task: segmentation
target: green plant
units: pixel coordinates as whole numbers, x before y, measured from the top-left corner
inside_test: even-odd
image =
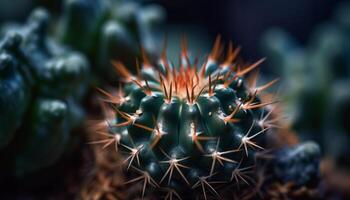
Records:
[[[87,86],[89,66],[84,56],[76,52],[71,51],[54,41],[47,33],[49,19],[49,15],[44,9],[35,9],[25,25],[14,24],[5,25],[1,28],[0,65],[0,147],[4,156],[8,158],[2,167],[7,167],[17,175],[22,175],[48,166],[56,162],[66,150],[70,139],[70,132],[81,124],[84,118],[84,113],[80,103]]]
[[[58,27],[56,32],[58,37],[61,42],[86,54],[90,60],[94,74],[99,75],[101,81],[115,81],[115,74],[110,72],[112,68],[110,60],[117,58],[130,66],[135,63],[135,57],[140,56],[139,46],[141,45],[145,52],[153,56],[158,55],[158,42],[157,38],[160,38],[161,29],[165,16],[165,12],[162,7],[155,5],[148,5],[144,6],[137,2],[133,1],[107,0],[65,0],[63,3],[63,13],[60,18]]]
[[[266,146],[266,132],[275,126],[276,119],[272,119],[270,114],[273,110],[271,106],[276,101],[263,102],[259,96],[263,91],[273,85],[277,80],[272,81],[260,87],[256,86],[257,72],[248,78],[244,76],[256,68],[264,59],[250,65],[243,65],[235,60],[239,51],[231,46],[223,63],[219,61],[223,50],[218,38],[209,57],[204,59],[201,65],[197,57],[192,63],[184,41],[178,68],[167,60],[165,49],[159,62],[155,66],[144,54],[142,67],[138,67],[137,75],[132,75],[121,62],[114,62],[115,67],[125,83],[117,92],[108,93],[100,90],[105,96],[102,101],[106,102],[106,119],[96,124],[92,129],[109,138],[92,143],[103,143],[105,148],[115,142],[115,148],[125,152],[127,156],[124,162],[127,170],[131,170],[140,175],[130,180],[127,184],[142,180],[144,181],[142,196],[144,197],[147,185],[159,192],[163,191],[167,193],[165,198],[180,198],[180,194],[188,194],[186,198],[197,198],[201,195],[206,199],[212,195],[218,199],[220,195],[214,187],[215,184],[235,185],[243,187],[253,180],[250,176],[255,164],[255,154]]]

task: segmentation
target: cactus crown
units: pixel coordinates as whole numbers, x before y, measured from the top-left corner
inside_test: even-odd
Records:
[[[143,58],[144,62],[141,69],[137,66],[137,76],[132,75],[122,63],[114,62],[117,71],[126,83],[116,93],[108,93],[99,89],[105,96],[104,100],[107,104],[109,109],[103,122],[96,125],[97,132],[110,138],[94,142],[103,143],[107,146],[115,142],[116,148],[128,154],[125,160],[126,170],[132,169],[141,176],[131,180],[127,183],[144,180],[143,197],[146,186],[152,186],[158,190],[167,192],[167,197],[190,191],[194,198],[198,196],[196,190],[202,191],[205,198],[209,195],[220,196],[212,184],[217,183],[232,183],[238,185],[249,183],[248,173],[254,166],[254,154],[265,146],[265,132],[273,126],[273,121],[270,117],[272,102],[263,102],[257,95],[277,81],[275,80],[256,88],[256,75],[248,80],[243,77],[257,67],[263,59],[251,65],[245,66],[235,61],[239,52],[239,48],[234,49],[231,44],[224,62],[218,62],[223,50],[219,37],[215,43],[212,51],[203,63],[199,65],[199,59],[191,61],[184,41],[179,63],[177,68],[167,60],[165,49],[157,65],[151,63],[144,53]]]

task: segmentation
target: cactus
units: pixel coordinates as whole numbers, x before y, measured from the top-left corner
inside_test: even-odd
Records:
[[[48,11],[41,9],[36,9],[29,18],[26,24],[4,24],[0,31],[1,44],[0,69],[0,89],[1,93],[0,102],[0,139],[1,157],[6,157],[8,168],[18,175],[37,170],[55,163],[67,149],[71,140],[69,134],[83,122],[85,111],[82,106],[83,97],[95,75],[101,75],[98,80],[108,80],[109,68],[111,57],[121,58],[126,62],[134,62],[134,58],[141,52],[136,48],[140,42],[144,50],[153,55],[156,51],[155,40],[158,25],[162,23],[164,16],[163,9],[155,5],[143,7],[137,3],[106,0],[91,1],[73,0],[66,0],[64,4],[64,12],[57,21],[59,23],[51,23]],[[92,64],[95,73],[90,73],[88,61],[85,56],[73,50],[79,50],[86,54]],[[12,158],[7,158],[9,154],[17,155]]]
[[[320,185],[321,176],[320,175],[320,160],[321,156],[319,145],[313,142],[305,142],[303,143],[294,144],[290,146],[285,144],[280,148],[272,150],[258,157],[256,161],[257,165],[255,175],[256,173],[257,180],[254,186],[243,191],[239,191],[236,193],[242,193],[241,198],[235,198],[238,199],[258,199],[256,198],[265,199],[320,199],[325,197],[323,189]]]
[[[111,73],[111,66],[110,61],[117,58],[130,66],[135,63],[135,57],[140,55],[139,44],[147,52],[154,56],[158,54],[158,46],[156,38],[160,37],[159,32],[164,19],[165,13],[162,8],[156,5],[151,5],[143,6],[136,2],[104,0],[65,0],[63,4],[63,14],[60,20],[57,32],[58,38],[64,43],[85,53],[90,59],[94,72],[101,77],[104,77],[99,80],[106,80],[115,81],[115,73]]]
[[[273,153],[273,158],[263,162],[264,166],[259,168],[264,168],[265,179],[262,187],[260,190],[260,194],[264,194],[267,198],[264,199],[322,199],[326,197],[323,189],[320,185],[321,176],[320,175],[320,161],[321,155],[319,146],[315,143],[311,142],[306,142],[290,147],[285,147]]]
[[[47,33],[49,19],[49,15],[44,9],[35,9],[25,25],[14,24],[4,25],[0,32],[1,41],[0,52],[0,97],[0,147],[3,152],[11,152],[12,157],[6,162],[15,175],[19,176],[49,166],[57,161],[65,151],[70,140],[70,132],[80,124],[84,118],[84,112],[80,104],[81,99],[86,89],[89,66],[84,56],[76,52],[71,51],[54,41]]]
[[[283,148],[275,153],[275,159],[269,162],[274,166],[268,168],[273,170],[275,172],[269,173],[275,175],[278,179],[284,182],[292,182],[296,184],[301,186],[305,186],[312,183],[317,181],[320,177],[319,169],[319,165],[321,156],[321,152],[319,147],[316,143],[312,142],[307,142],[291,147],[287,148]]]
[[[242,187],[250,181],[249,171],[253,169],[255,162],[255,154],[266,147],[266,132],[275,126],[274,120],[269,117],[272,111],[271,105],[276,101],[263,102],[259,96],[266,89],[273,85],[277,80],[272,81],[262,86],[256,87],[256,73],[248,78],[244,76],[256,68],[264,59],[250,65],[244,65],[235,61],[239,50],[230,47],[224,63],[219,61],[222,48],[218,37],[209,57],[199,64],[199,59],[191,60],[186,49],[186,42],[183,42],[179,67],[173,66],[167,59],[165,50],[159,62],[155,66],[144,54],[142,67],[134,77],[121,62],[114,62],[115,68],[125,83],[117,92],[109,93],[103,90],[99,89],[104,95],[103,101],[106,102],[106,119],[92,127],[98,133],[109,137],[92,143],[104,143],[104,148],[115,143],[115,149],[125,152],[127,156],[124,162],[128,171],[132,171],[139,175],[126,183],[131,184],[139,180],[144,180],[143,197],[147,186],[159,192],[163,191],[167,192],[167,197],[180,197],[179,194],[190,194],[185,198],[197,198],[202,192],[202,198],[208,199],[211,195],[219,199],[219,194],[214,187],[215,183],[235,184]]]

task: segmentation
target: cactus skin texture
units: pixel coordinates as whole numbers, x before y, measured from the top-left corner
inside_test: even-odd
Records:
[[[145,180],[142,196],[144,196],[146,188],[153,188],[157,191],[167,192],[167,198],[187,194],[185,199],[219,197],[215,183],[242,185],[248,184],[250,180],[248,173],[253,167],[255,163],[255,153],[264,148],[266,141],[266,132],[274,126],[269,116],[273,102],[264,102],[257,96],[277,81],[274,80],[260,87],[256,87],[256,75],[248,79],[244,76],[252,71],[261,63],[263,59],[251,65],[241,65],[234,61],[240,49],[233,49],[231,44],[225,62],[218,62],[222,48],[218,37],[209,57],[199,65],[198,59],[191,63],[184,41],[183,45],[179,67],[175,67],[167,60],[165,52],[158,64],[154,66],[144,54],[142,68],[138,70],[138,74],[134,77],[121,62],[114,62],[115,67],[126,83],[115,93],[110,93],[100,90],[104,95],[106,104],[106,119],[100,123],[95,124],[94,130],[110,138],[92,143],[104,143],[105,147],[114,143],[117,150],[125,152],[127,156],[124,162],[127,170],[133,171],[140,176],[130,180],[127,185],[140,180]]]
[[[57,33],[60,41],[70,46],[79,50],[88,56],[91,60],[94,72],[101,77],[103,77],[102,81],[110,80],[115,81],[115,73],[111,73],[112,66],[110,60],[117,59],[130,66],[135,63],[135,57],[140,55],[139,46],[140,44],[147,53],[154,56],[158,54],[158,46],[156,38],[160,37],[160,30],[164,21],[165,15],[165,11],[160,6],[154,5],[143,6],[136,2],[113,0],[65,0],[63,4],[63,11]]]
[[[85,90],[89,67],[85,57],[60,45],[47,36],[49,17],[48,13],[42,9],[35,9],[25,25],[11,24],[2,27],[0,33],[1,39],[0,52],[0,147],[2,152],[11,152],[12,157],[7,160],[8,168],[16,175],[20,176],[48,166],[56,162],[65,151],[70,140],[70,132],[82,122],[84,115],[80,102]]]

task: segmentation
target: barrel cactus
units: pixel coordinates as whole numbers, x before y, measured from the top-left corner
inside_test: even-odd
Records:
[[[145,51],[154,56],[159,53],[157,46],[157,40],[160,36],[160,30],[165,17],[165,13],[162,7],[155,5],[146,5],[133,1],[111,0],[65,0],[63,3],[63,13],[59,20],[57,31],[57,35],[60,41],[86,54],[90,59],[94,72],[102,77],[104,81],[109,80],[114,82],[115,78],[114,73],[110,73],[112,68],[110,60],[116,58],[130,65],[135,63],[135,57],[140,55],[139,46],[141,45]]]
[[[166,198],[180,198],[180,194],[188,194],[187,199],[201,197],[206,199],[213,195],[217,199],[220,195],[215,186],[225,183],[243,187],[253,181],[249,174],[253,170],[255,163],[255,154],[267,146],[266,133],[275,126],[276,119],[271,119],[272,105],[276,100],[265,102],[258,95],[278,81],[276,79],[262,86],[256,87],[256,74],[246,79],[247,74],[257,68],[263,59],[251,65],[244,65],[236,61],[239,49],[235,49],[230,46],[225,60],[220,62],[222,48],[218,37],[209,56],[201,64],[198,58],[192,61],[186,49],[185,41],[182,45],[182,50],[178,68],[169,62],[164,51],[159,62],[155,65],[144,55],[142,67],[137,67],[138,74],[134,75],[120,62],[114,62],[115,67],[124,82],[118,90],[110,93],[99,89],[103,94],[102,101],[106,102],[106,119],[94,125],[93,130],[107,138],[92,143],[103,143],[105,147],[113,144],[117,150],[127,154],[124,163],[127,171],[133,171],[135,176],[125,184],[131,184],[140,180],[144,181],[142,196],[144,196],[147,188],[154,188],[158,192],[166,192]]]
[[[65,151],[70,140],[70,132],[84,120],[84,112],[80,104],[81,99],[85,91],[89,67],[87,61],[83,55],[69,50],[55,41],[47,35],[49,20],[49,14],[43,9],[35,9],[29,18],[26,24],[9,24],[2,27],[0,33],[1,41],[0,50],[0,139],[1,157],[9,157],[3,167],[7,167],[17,175],[23,175],[28,172],[32,172],[55,163]]]

